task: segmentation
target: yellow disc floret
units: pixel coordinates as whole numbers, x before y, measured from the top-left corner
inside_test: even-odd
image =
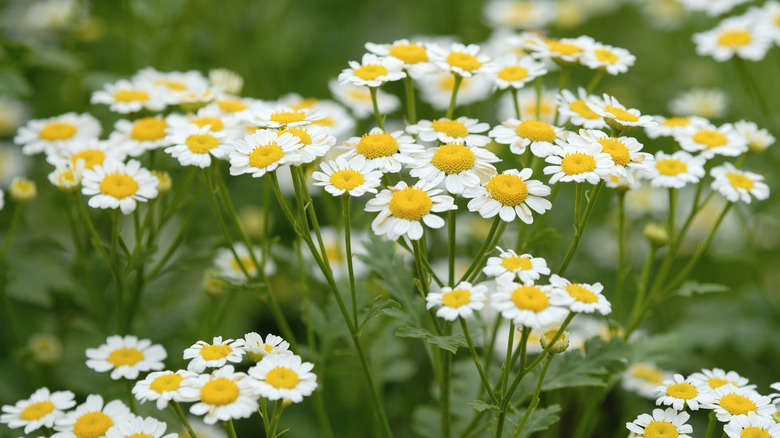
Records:
[[[459,143],[449,143],[439,147],[434,154],[432,158],[432,164],[438,169],[448,174],[456,174],[470,169],[474,166],[476,159],[474,152],[469,148],[463,144]]]
[[[417,44],[412,43],[408,44],[400,44],[392,47],[389,52],[389,55],[399,59],[407,64],[414,64],[427,61],[428,57],[425,48]]]
[[[646,438],[676,438],[679,436],[679,432],[676,426],[666,421],[661,420],[659,421],[652,421],[645,427],[643,437]]]
[[[147,117],[136,121],[133,125],[133,127],[129,135],[131,139],[138,141],[153,141],[161,139],[166,136],[165,130],[168,126],[164,118],[157,117]]]
[[[669,385],[666,392],[667,396],[669,396],[680,399],[689,400],[694,398],[698,396],[698,392],[696,388],[692,385],[685,382]]]
[[[535,286],[522,286],[517,288],[512,292],[511,299],[518,308],[524,310],[529,310],[535,312],[539,312],[544,310],[549,307],[549,299],[547,296],[542,290]]]
[[[497,78],[510,82],[515,81],[519,81],[525,79],[528,75],[528,71],[526,68],[519,66],[507,66],[500,70],[497,74]]]
[[[752,41],[752,34],[747,30],[730,30],[721,33],[718,38],[718,44],[722,46],[726,46],[734,48],[742,47],[748,44]]]
[[[605,111],[613,115],[615,120],[623,122],[636,122],[640,119],[638,116],[624,109],[611,105],[605,105]]]
[[[492,177],[488,182],[485,187],[491,197],[506,206],[516,206],[525,201],[528,195],[528,188],[526,183],[518,176],[504,173]]]
[[[693,140],[698,143],[710,148],[726,145],[728,142],[728,138],[723,134],[715,130],[710,130],[704,129],[696,132],[693,136]]]
[[[442,294],[442,301],[443,305],[452,308],[458,308],[465,305],[469,304],[471,297],[471,292],[466,289],[455,289]]]
[[[206,361],[217,360],[225,358],[233,352],[233,348],[228,345],[216,344],[218,345],[209,345],[203,346],[200,352],[201,357]]]
[[[446,59],[447,63],[453,67],[459,68],[463,70],[468,72],[472,72],[480,68],[482,64],[476,57],[468,53],[462,52],[453,51],[448,55]]]
[[[242,111],[248,108],[248,105],[239,99],[219,99],[215,101],[219,108],[223,111],[229,113],[233,113],[237,112]]]
[[[412,187],[408,187],[394,192],[389,203],[389,210],[394,217],[415,221],[420,220],[430,212],[433,204],[431,198],[424,190]]]
[[[295,371],[281,367],[276,367],[268,372],[265,377],[265,382],[274,387],[280,389],[291,389],[296,387],[299,382],[299,376]]]
[[[191,120],[191,122],[201,128],[207,125],[211,126],[209,129],[213,132],[220,131],[224,128],[224,124],[220,118],[216,117],[203,117]]]
[[[165,374],[154,379],[150,384],[150,389],[160,394],[164,392],[178,390],[183,379],[183,376],[176,374]]]
[[[468,136],[469,132],[465,125],[459,121],[453,120],[439,119],[441,120],[433,120],[431,127],[437,132],[443,133],[451,137],[456,138],[463,138]]]
[[[299,139],[300,143],[304,145],[310,145],[312,142],[312,138],[310,134],[306,130],[302,128],[288,128],[278,132],[278,137],[285,133],[288,133],[295,137]]]
[[[350,169],[345,169],[334,172],[330,177],[330,183],[338,189],[342,190],[349,191],[359,186],[364,183],[365,179],[362,173],[358,171]]]
[[[732,415],[746,415],[750,412],[757,412],[757,408],[755,403],[747,397],[742,395],[731,393],[733,394],[727,394],[720,398],[719,406],[724,409]]]
[[[106,156],[104,152],[98,149],[85,149],[75,154],[71,159],[72,165],[73,163],[74,167],[79,160],[83,160],[85,170],[86,169],[92,169],[96,165],[101,164],[105,161]]]
[[[361,79],[369,81],[374,80],[382,76],[387,75],[388,71],[387,68],[382,65],[378,64],[367,64],[369,65],[364,65],[359,68],[354,70],[354,75]]]
[[[517,135],[535,142],[539,141],[542,142],[553,142],[557,136],[555,131],[551,125],[545,122],[534,120],[525,120],[519,124],[515,129]]]
[[[100,189],[101,193],[119,199],[123,199],[132,196],[138,191],[139,187],[138,183],[129,175],[115,173],[113,174],[106,175],[100,185]]]
[[[274,113],[270,116],[270,120],[277,123],[284,125],[303,121],[306,116],[306,111],[280,111]]]
[[[50,122],[41,129],[38,134],[39,138],[49,141],[66,140],[73,137],[77,132],[76,127],[69,123],[59,122]]]
[[[687,164],[679,160],[669,158],[671,159],[664,159],[656,161],[655,165],[657,170],[658,170],[659,174],[667,176],[674,176],[687,171]]]
[[[771,438],[771,434],[762,428],[753,426],[754,427],[747,427],[741,431],[740,438]]]
[[[726,176],[731,186],[735,189],[743,189],[749,191],[754,188],[754,181],[750,178],[744,175],[736,173],[727,173]]]
[[[575,44],[562,42],[551,39],[547,40],[548,47],[550,52],[554,54],[558,54],[562,56],[572,56],[580,53],[583,51],[582,48]]]
[[[72,430],[74,435],[78,438],[97,438],[105,435],[106,431],[114,425],[112,419],[107,415],[101,412],[90,412],[79,417],[75,423]]]
[[[399,145],[396,139],[390,134],[382,132],[383,133],[369,134],[364,134],[356,146],[357,153],[364,156],[369,159],[391,156],[399,151]]]
[[[565,286],[565,288],[569,295],[578,301],[585,303],[590,304],[598,302],[598,297],[597,295],[581,285],[577,284],[569,284]]]
[[[120,102],[124,102],[145,101],[149,99],[149,95],[147,91],[134,89],[122,89],[124,90],[119,90],[114,93],[114,97],[115,101]]]
[[[24,408],[20,414],[20,418],[25,421],[31,421],[38,420],[42,418],[46,415],[55,410],[55,406],[52,402],[48,400],[37,402],[31,404]]]
[[[619,61],[619,57],[612,51],[608,49],[595,49],[594,52],[595,55],[598,60],[610,64],[614,64]]]
[[[571,110],[575,112],[584,118],[589,119],[598,119],[602,117],[600,116],[588,107],[584,100],[574,100],[570,105]]]
[[[622,141],[613,137],[608,138],[602,138],[597,141],[602,147],[604,152],[611,156],[615,164],[624,167],[630,163],[631,159],[629,150]]]
[[[185,144],[193,154],[204,154],[208,152],[219,145],[219,139],[209,134],[194,134],[187,137],[185,141]]]
[[[135,348],[119,348],[119,349],[112,351],[109,355],[107,360],[115,367],[126,365],[127,366],[131,366],[143,360],[144,356],[143,352]]]
[[[596,169],[596,162],[594,157],[585,153],[576,152],[574,153],[567,153],[563,158],[561,164],[561,168],[564,173],[568,175],[575,175],[590,172]]]
[[[511,256],[509,257],[504,257],[501,262],[501,266],[509,271],[525,270],[529,270],[533,268],[532,260],[528,257],[522,256]]]
[[[225,378],[216,378],[206,383],[200,390],[200,398],[203,403],[216,406],[221,406],[230,404],[236,401],[240,394],[239,386],[232,380]]]
[[[284,156],[284,150],[274,142],[267,143],[269,144],[257,146],[249,155],[249,166],[261,169],[265,168],[281,160]]]
[[[675,117],[671,117],[664,120],[661,125],[669,127],[680,127],[687,126],[690,122],[690,118],[685,116],[679,116]]]

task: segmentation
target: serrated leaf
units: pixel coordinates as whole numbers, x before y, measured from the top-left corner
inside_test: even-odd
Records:
[[[684,283],[679,289],[674,292],[675,295],[686,297],[690,297],[694,295],[701,295],[711,293],[721,293],[729,291],[729,287],[725,285],[714,283],[701,283],[692,280]]]
[[[455,353],[457,352],[458,347],[467,345],[462,335],[450,336],[441,336],[433,334],[427,330],[414,327],[402,327],[396,331],[395,336],[404,337],[418,338],[445,350]]]
[[[386,313],[392,309],[400,309],[401,305],[397,301],[380,296],[375,298],[373,302],[367,308],[358,329],[359,330],[371,319]]]
[[[621,338],[614,338],[607,342],[597,337],[586,341],[584,354],[579,350],[571,350],[555,358],[549,368],[543,386],[543,390],[547,391],[561,388],[587,386],[605,386],[609,375],[623,370],[626,366],[631,355],[631,347]]]
[[[494,411],[498,412],[500,411],[500,407],[496,405],[487,403],[481,400],[476,400],[468,405],[472,406],[477,412],[482,412],[488,409],[494,410]]]
[[[553,405],[543,408],[534,410],[530,415],[522,430],[518,436],[520,438],[528,438],[535,432],[544,431],[554,424],[561,420],[558,414],[561,410],[560,405]],[[526,411],[522,409],[519,414],[519,418],[522,418]]]

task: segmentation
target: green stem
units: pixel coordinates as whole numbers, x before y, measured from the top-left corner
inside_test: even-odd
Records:
[[[482,246],[470,265],[466,272],[461,278],[458,283],[465,281],[478,266],[481,258],[481,255],[488,251],[492,252],[494,248],[490,247],[490,245],[496,233],[498,228],[501,221],[500,217],[497,215],[494,219],[490,229]]]
[[[235,428],[233,423],[232,418],[227,421],[223,423],[225,429],[227,433],[229,438],[237,438]],[[273,437],[273,435],[269,435],[269,437]]]
[[[506,391],[508,383],[508,377],[512,369],[512,356],[514,349],[515,327],[514,322],[510,321],[509,323],[507,341],[506,355],[501,375],[501,384],[500,388],[502,396],[502,399],[506,397]]]
[[[522,431],[530,416],[539,404],[539,396],[541,392],[543,383],[546,373],[553,358],[554,354],[546,354],[547,358],[541,370],[540,375],[529,406],[526,410],[524,415],[515,430],[513,438],[517,438]]]
[[[268,438],[275,438],[279,420],[284,409],[284,402],[280,399],[275,402],[274,408],[271,419],[270,424],[270,429],[268,433]],[[230,438],[235,438],[234,436]]]
[[[344,226],[345,246],[349,280],[351,301],[352,301],[353,323],[356,327],[359,325],[357,304],[355,279],[352,260],[351,231],[350,209],[351,201],[350,196],[346,195],[342,197],[342,208],[344,219]]]
[[[20,202],[14,203],[14,209],[11,221],[2,245],[0,249],[0,259],[4,259],[7,252],[10,246],[12,240],[20,221],[22,214],[23,208],[25,204]]]
[[[450,103],[448,109],[446,113],[445,118],[451,120],[454,114],[454,110],[456,105],[457,94],[463,79],[463,77],[458,74],[454,73],[454,83]]]
[[[518,120],[522,120],[521,117],[521,111],[520,106],[518,100],[518,91],[516,88],[512,87],[510,89],[513,103],[515,111],[516,117]]]
[[[470,334],[466,321],[461,317],[459,321],[469,348],[470,353],[480,376],[482,380],[483,386],[487,391],[493,404],[498,405],[499,402],[493,391],[487,376],[482,366],[473,341]]]
[[[377,125],[382,131],[385,131],[383,120],[379,112],[378,105],[377,97],[377,93],[378,87],[369,87],[371,97],[372,101],[373,109],[374,114]]]
[[[618,210],[618,262],[616,280],[616,290],[613,311],[613,317],[615,321],[619,323],[621,314],[622,306],[624,284],[627,273],[625,263],[626,263],[625,248],[626,241],[625,228],[625,197],[626,191],[622,190],[617,190]]]
[[[408,123],[411,125],[416,124],[416,103],[413,83],[412,79],[409,75],[409,73],[407,70],[407,75],[404,79],[405,96],[406,100],[407,112]]]
[[[450,405],[450,379],[452,355],[447,351],[441,350],[441,381],[440,394],[440,410],[441,438],[448,438],[451,436]]]
[[[649,286],[649,278],[655,256],[658,249],[655,245],[651,245],[643,266],[640,276],[637,293],[633,302],[631,314],[627,328],[624,334],[624,338],[627,339],[630,334],[639,323],[637,320],[642,312],[642,305],[644,301],[644,297]]]
[[[587,94],[592,94],[597,86],[600,82],[604,76],[606,70],[602,69],[598,69],[589,83],[586,89]]]
[[[575,234],[565,257],[557,274],[563,276],[576,251],[580,239],[589,219],[595,205],[599,193],[605,182],[602,179],[595,187],[591,195],[585,208],[585,211],[580,221],[575,227]]]
[[[454,281],[455,277],[455,268],[456,236],[456,210],[450,210],[448,214],[448,262],[449,274],[448,278],[449,286],[455,287]],[[453,195],[455,201],[457,201],[457,195]]]
[[[174,411],[177,417],[191,438],[197,438],[197,436],[191,427],[186,418],[179,403],[171,400],[170,404]]]
[[[714,411],[711,411],[709,415],[708,423],[705,435],[705,438],[712,438],[718,422]]]
[[[534,83],[536,99],[535,112],[535,119],[540,121],[541,115],[541,107],[543,79],[541,75],[535,79],[535,83]]]

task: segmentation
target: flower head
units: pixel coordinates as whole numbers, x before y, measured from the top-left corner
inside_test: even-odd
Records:
[[[451,141],[417,154],[415,160],[409,164],[411,176],[430,182],[436,186],[444,185],[449,193],[456,194],[462,194],[465,190],[476,187],[485,182],[496,173],[495,167],[489,163],[500,161],[493,153],[484,148]]]
[[[656,405],[661,405],[672,406],[675,410],[682,411],[687,407],[692,410],[698,410],[701,405],[710,402],[711,394],[711,389],[704,383],[691,378],[685,379],[681,374],[675,374],[672,379],[664,381],[655,391],[657,396]]]
[[[646,414],[639,415],[636,420],[630,423],[625,423],[628,430],[645,438],[661,438],[666,437],[691,438],[691,436],[686,434],[692,433],[692,427],[687,422],[690,416],[687,412],[678,412],[671,408],[665,410],[659,409],[654,409],[652,415]]]
[[[553,165],[545,167],[543,171],[547,175],[553,174],[549,182],[553,184],[559,181],[581,183],[586,181],[591,184],[595,184],[613,172],[614,163],[610,155],[602,151],[602,146],[596,142],[578,147],[567,143],[559,142],[553,149],[553,154],[545,158],[546,162]]]
[[[500,277],[497,281],[497,290],[491,297],[491,306],[500,312],[502,317],[508,320],[512,320],[516,326],[524,326],[536,330],[543,330],[545,326],[555,323],[561,323],[569,313],[561,301],[552,295],[550,286],[540,286],[530,282],[522,284],[516,283],[504,277]]]
[[[395,173],[400,172],[402,164],[408,164],[414,161],[412,155],[422,151],[423,147],[415,142],[411,136],[405,135],[403,131],[387,132],[379,128],[373,128],[370,132],[360,137],[352,137],[343,144],[349,149],[343,158],[348,159],[354,156],[359,155],[363,156],[368,164],[385,173]]]
[[[240,363],[245,353],[242,340],[227,339],[223,341],[221,336],[213,338],[212,344],[209,344],[204,341],[200,341],[188,348],[184,350],[183,359],[192,359],[188,365],[187,370],[197,372],[203,372],[207,367],[212,368],[216,368],[223,367],[227,362],[236,363]]]
[[[510,150],[517,155],[522,155],[529,146],[532,153],[537,156],[543,158],[552,154],[552,149],[556,140],[561,138],[564,131],[560,128],[544,121],[532,119],[519,120],[514,118],[510,118],[494,128],[490,131],[489,135],[494,138],[497,143],[510,145]]]
[[[499,257],[491,257],[487,260],[487,264],[483,270],[486,275],[493,277],[506,277],[511,280],[518,278],[522,283],[533,282],[537,281],[541,275],[549,275],[551,271],[547,266],[547,262],[544,258],[534,257],[530,254],[526,254],[518,255],[515,251],[510,249],[505,251],[498,246]]]
[[[91,139],[97,139],[102,131],[99,121],[89,113],[79,114],[71,112],[62,115],[45,119],[37,119],[28,121],[24,126],[20,127],[18,132],[14,138],[14,143],[22,146],[22,152],[26,155],[32,155],[44,152],[48,154],[55,153],[69,144],[78,144]]]
[[[443,227],[446,222],[435,213],[458,209],[452,197],[440,194],[442,190],[434,188],[433,184],[421,180],[413,186],[408,186],[403,180],[396,185],[383,190],[366,204],[365,211],[379,213],[372,223],[372,229],[376,235],[386,235],[388,239],[395,240],[405,235],[412,240],[418,240],[422,237],[424,224],[431,228],[436,229]]]
[[[550,283],[553,288],[551,294],[560,298],[560,301],[570,308],[572,312],[585,313],[592,313],[597,312],[603,315],[611,313],[611,304],[602,293],[604,287],[599,283],[590,284],[580,283],[573,283],[566,279],[555,274],[550,277]]]
[[[218,421],[228,421],[233,419],[248,418],[260,408],[258,403],[259,385],[255,379],[242,372],[235,372],[233,365],[226,365],[211,373],[198,376],[192,381],[192,386],[199,391],[198,401],[190,407],[190,412],[195,415],[203,415],[205,424],[214,424]]]
[[[317,171],[313,172],[312,177],[315,181],[314,185],[323,187],[326,191],[334,196],[340,196],[346,193],[354,197],[363,196],[366,192],[377,193],[376,189],[381,183],[382,172],[375,169],[370,160],[366,160],[364,155],[356,155],[347,160],[342,154],[333,160],[320,163],[321,172]]]
[[[713,190],[718,191],[731,202],[741,201],[749,204],[754,196],[757,200],[763,200],[769,197],[769,188],[763,181],[763,176],[748,171],[744,171],[737,169],[730,163],[723,163],[725,164],[713,168],[710,172],[714,179],[711,186]]]
[[[230,175],[250,174],[254,179],[274,171],[281,166],[292,164],[301,161],[300,144],[299,138],[288,132],[280,133],[265,129],[249,135],[237,141],[233,145],[234,150],[229,153],[230,166]]]
[[[536,180],[530,180],[532,169],[524,169],[520,171],[511,169],[492,177],[483,185],[465,190],[464,196],[471,199],[468,204],[469,211],[476,211],[484,218],[490,218],[499,215],[501,219],[507,222],[513,221],[516,217],[528,224],[533,223],[532,210],[539,214],[543,214],[552,207],[551,202],[542,197],[551,194],[551,188]]]
[[[104,438],[109,429],[114,426],[131,420],[134,416],[128,407],[119,400],[113,400],[104,405],[103,399],[100,395],[90,394],[85,402],[72,411],[66,413],[64,417],[55,422],[56,433],[51,436],[55,438]]]
[[[309,396],[317,387],[317,376],[311,372],[314,364],[307,362],[303,362],[299,356],[293,355],[268,355],[259,363],[249,369],[248,374],[259,381],[259,395],[269,400],[289,400],[295,403],[303,401],[303,396]]]
[[[402,62],[402,68],[411,77],[415,79],[430,73],[436,69],[429,59],[427,45],[421,42],[403,39],[394,41],[392,44],[378,44],[367,42],[364,47],[370,52],[379,56],[394,58]]]
[[[140,339],[132,335],[121,336],[116,335],[107,337],[106,343],[96,348],[88,348],[85,353],[88,358],[86,363],[88,367],[98,372],[105,372],[111,370],[111,379],[116,380],[123,378],[135,380],[141,372],[146,372],[152,370],[161,370],[164,366],[163,361],[167,356],[165,349],[160,345],[152,345],[151,341],[146,339]]]
[[[170,401],[179,402],[189,402],[197,400],[198,395],[197,391],[188,384],[198,375],[194,372],[185,370],[180,370],[176,371],[160,371],[149,373],[143,380],[139,380],[134,386],[131,393],[141,402],[152,401],[156,401],[156,405],[157,409],[161,410],[165,409]]]
[[[400,59],[393,57],[379,57],[372,53],[364,54],[360,63],[353,61],[349,61],[349,68],[343,70],[338,78],[339,82],[346,84],[351,84],[370,87],[378,87],[385,83],[402,79],[407,76],[403,69],[404,63]]]
[[[453,287],[443,287],[439,292],[431,292],[426,297],[427,305],[427,309],[431,309],[437,306],[441,306],[435,311],[437,316],[446,320],[453,321],[460,317],[465,319],[473,316],[474,312],[482,309],[486,300],[487,285],[473,285],[468,282],[462,282]]]
[[[281,337],[269,333],[264,340],[258,333],[251,332],[246,334],[243,341],[244,343],[243,347],[249,357],[255,362],[259,362],[268,355],[292,355],[293,353],[289,349],[290,344]]]
[[[75,406],[74,395],[71,391],[60,391],[50,392],[47,387],[37,389],[28,399],[18,401],[14,406],[6,405],[2,406],[3,413],[0,417],[0,423],[4,423],[13,429],[24,426],[24,433],[28,435],[41,427],[52,428],[57,420],[66,416],[64,411]]]
[[[119,208],[123,214],[129,214],[136,209],[137,202],[145,202],[150,199],[156,198],[158,194],[157,187],[159,180],[146,169],[141,167],[140,161],[130,160],[126,164],[115,160],[107,160],[101,165],[97,165],[92,169],[84,169],[82,176],[82,194],[92,197],[88,200],[89,207],[105,209],[109,208],[114,209]]]
[[[448,49],[437,45],[433,45],[429,47],[429,53],[431,61],[442,70],[465,77],[470,77],[477,74],[484,73],[490,62],[490,57],[484,54],[480,53],[480,46],[474,44],[464,45],[460,43],[452,43]]]
[[[651,186],[656,187],[681,188],[690,183],[697,183],[705,174],[704,166],[705,162],[704,157],[698,156],[694,157],[684,151],[678,151],[670,155],[660,151],[656,155],[651,167],[647,171],[645,178],[650,180]]]

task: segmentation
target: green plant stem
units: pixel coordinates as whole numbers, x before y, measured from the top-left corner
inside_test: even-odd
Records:
[[[634,300],[628,326],[624,334],[624,338],[627,339],[633,329],[630,328],[632,327],[638,326],[638,322],[635,321],[641,314],[644,297],[649,286],[649,278],[655,256],[658,249],[655,245],[651,245],[643,266],[640,276],[637,293]]]
[[[9,227],[6,233],[5,237],[3,241],[2,247],[0,247],[0,259],[4,259],[7,252],[9,248],[18,226],[20,222],[22,216],[22,212],[25,204],[17,201],[14,205],[14,209]]]
[[[535,112],[535,119],[540,121],[541,115],[541,104],[542,96],[543,78],[540,76],[536,78],[534,83],[536,99]]]
[[[89,233],[95,247],[100,253],[104,260],[110,260],[110,256],[102,242],[94,223],[85,206],[84,202],[78,197],[78,193],[73,192],[76,199],[76,204],[79,206],[78,210],[87,227]]]
[[[537,366],[538,366],[563,333],[576,315],[576,312],[570,312],[566,319],[563,322],[556,333],[550,340],[547,347],[543,349],[543,350],[537,358],[523,370],[520,370],[526,373],[531,371]]]
[[[279,420],[284,409],[284,403],[281,399],[276,401],[274,407],[268,433],[268,438],[275,438]],[[235,438],[234,436],[230,438]]]
[[[587,86],[586,90],[587,94],[592,94],[604,76],[605,72],[605,69],[598,69],[591,80]]]
[[[171,400],[170,404],[176,415],[179,420],[191,438],[197,438],[197,436],[191,427],[186,418],[179,403]]]
[[[448,351],[440,350],[441,355],[440,360],[441,368],[440,407],[441,438],[447,438],[451,437],[450,404],[450,380],[452,356]]]
[[[554,355],[548,353],[546,356],[546,360],[541,370],[537,385],[532,396],[531,401],[515,431],[512,438],[517,438],[522,431],[530,416],[536,408],[540,400],[539,398],[545,376]]]
[[[575,197],[574,210],[574,215],[575,233],[580,221],[581,217],[581,209],[584,191],[584,182],[576,183]]]
[[[668,199],[669,197],[669,214],[667,224],[667,231],[670,241],[674,241],[676,229],[675,224],[677,202],[677,198],[678,190],[674,188],[669,188]]]
[[[373,110],[376,122],[378,127],[383,131],[385,130],[383,120],[379,112],[378,105],[377,97],[377,93],[378,87],[369,87],[371,99],[372,99]]]
[[[267,402],[265,398],[261,397],[259,402],[260,404],[259,413],[261,417],[263,423],[264,431],[267,438],[269,432],[270,426],[269,418],[267,408]]]
[[[463,79],[461,75],[454,73],[454,83],[450,103],[446,113],[445,118],[451,120],[454,114],[454,111],[456,106],[457,94]]]
[[[234,425],[232,419],[228,419],[230,420],[223,422],[223,424],[229,438],[237,438],[237,437]],[[269,434],[269,438],[274,436]]]
[[[515,327],[514,322],[510,320],[508,328],[506,355],[501,375],[500,388],[500,392],[502,395],[502,399],[506,397],[506,393],[508,382],[508,377],[512,369],[512,356],[514,349]]]
[[[407,113],[408,125],[416,124],[416,103],[413,83],[412,79],[409,75],[409,73],[407,70],[407,75],[404,79],[405,98],[406,98]]]
[[[718,422],[714,411],[711,411],[708,417],[708,423],[706,431],[704,438],[712,438]]]
[[[622,311],[622,304],[625,279],[627,274],[625,250],[626,241],[625,226],[625,196],[626,192],[622,190],[617,190],[618,212],[618,263],[616,277],[615,298],[613,308],[613,317],[615,321],[619,323]]]
[[[521,120],[522,115],[520,107],[518,100],[518,91],[515,87],[510,87],[510,90],[514,107],[515,111],[516,119]]]
[[[459,282],[465,281],[473,282],[480,272],[485,260],[494,249],[505,229],[507,223],[500,219],[498,215],[494,218],[494,222],[482,247],[476,255],[469,268]]]
[[[558,271],[558,275],[564,275],[565,272],[575,253],[582,235],[595,205],[599,193],[604,184],[604,180],[601,180],[595,187],[586,205],[584,213],[581,219],[575,227],[575,234],[565,257]]]
[[[456,220],[457,210],[450,210],[448,214],[448,286],[455,287],[454,281],[455,277],[455,263],[456,241]],[[455,203],[457,200],[457,195],[454,195]]]
[[[121,316],[125,298],[124,287],[125,285],[122,276],[122,272],[119,263],[119,258],[118,249],[120,238],[118,223],[119,221],[119,210],[114,210],[110,212],[111,228],[111,241],[109,255],[109,263],[110,269],[117,285],[117,312],[116,316],[117,324],[117,329],[120,334],[125,334]]]
[[[482,366],[473,341],[470,334],[466,321],[462,318],[459,318],[460,324],[469,348],[470,353],[483,383],[483,387],[488,393],[493,404],[498,405],[499,402],[494,393],[487,376]]]
[[[760,116],[766,125],[771,126],[772,122],[770,115],[773,114],[759,86],[754,81],[749,72],[749,70],[742,58],[735,56],[733,59],[742,84],[747,94],[751,96],[754,101],[759,104],[760,110],[758,112]]]
[[[344,218],[344,229],[346,257],[348,271],[350,290],[350,294],[352,303],[353,323],[356,327],[359,326],[358,315],[358,310],[356,292],[356,285],[352,259],[351,232],[351,226],[350,211],[351,199],[349,195],[345,194],[342,198],[342,210]]]

